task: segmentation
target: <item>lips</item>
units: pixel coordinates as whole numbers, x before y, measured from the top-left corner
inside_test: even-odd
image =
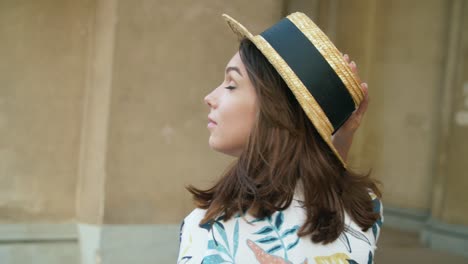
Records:
[[[217,123],[210,117],[208,117],[209,124],[210,123],[212,123],[216,125]]]
[[[217,126],[217,124],[212,118],[208,116],[208,121],[209,121],[207,126],[208,128],[212,128],[216,126]]]

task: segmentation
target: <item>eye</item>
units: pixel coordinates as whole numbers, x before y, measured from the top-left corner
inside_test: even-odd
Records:
[[[225,89],[232,90],[236,88],[237,87],[235,87],[231,85],[231,86],[224,87],[227,88]]]

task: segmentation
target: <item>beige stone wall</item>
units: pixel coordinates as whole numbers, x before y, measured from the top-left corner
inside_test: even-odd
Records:
[[[360,170],[372,167],[375,176],[384,184],[384,204],[389,207],[404,209],[410,212],[427,212],[434,219],[447,224],[468,225],[467,196],[467,164],[464,160],[468,153],[467,121],[468,111],[467,65],[468,21],[465,15],[468,10],[467,1],[445,1],[441,0],[421,1],[320,1],[318,22],[335,40],[338,47],[344,52],[352,55],[360,66],[362,78],[370,84],[371,103],[364,123],[358,134],[350,156],[351,163]]]
[[[337,1],[335,14],[336,20],[333,28],[325,27],[328,31],[334,32],[337,46],[344,52],[350,54],[356,61],[360,69],[362,79],[368,82],[370,91],[371,101],[368,112],[351,153],[350,160],[357,169],[364,170],[372,167],[374,175],[384,183],[385,202],[390,205],[405,208],[428,210],[430,206],[430,196],[433,157],[432,150],[434,144],[435,100],[443,76],[440,70],[443,65],[444,43],[448,6],[445,1],[425,1],[424,8],[419,1],[370,1]],[[324,15],[333,13],[325,9]]]
[[[382,100],[384,112],[382,113],[383,123],[382,131],[384,136],[382,161],[383,172],[381,177],[385,184],[386,198],[393,206],[404,208],[424,209],[428,210],[430,206],[432,177],[434,177],[434,148],[436,140],[436,133],[438,96],[444,75],[442,71],[446,49],[445,42],[449,5],[447,1],[433,0],[422,3],[417,1],[408,2],[402,1],[382,2],[376,15],[378,28],[375,38],[375,63],[373,68],[377,68],[373,74],[377,80],[376,85],[383,90]]]
[[[83,103],[86,43],[88,31],[87,22],[91,1],[24,1],[0,1],[0,164],[0,221],[6,222],[57,221],[70,220],[75,217],[75,195],[77,176],[78,147],[80,143],[80,131]]]
[[[468,3],[465,1],[455,1],[451,8],[450,12],[451,18],[449,23],[451,28],[447,35],[447,47],[446,74],[443,88],[447,90],[442,93],[447,114],[440,117],[445,121],[440,123],[443,128],[439,127],[442,147],[439,147],[437,158],[439,168],[437,177],[434,181],[433,211],[433,215],[437,220],[452,224],[464,225],[468,225],[468,212],[467,208],[468,198],[468,163],[466,162],[468,155],[468,18],[466,15],[468,11]]]

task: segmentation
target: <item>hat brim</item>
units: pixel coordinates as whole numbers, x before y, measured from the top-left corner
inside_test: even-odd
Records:
[[[294,72],[270,44],[260,35],[255,36],[243,25],[228,15],[224,14],[222,15],[233,32],[240,38],[246,38],[252,41],[277,71],[286,83],[293,93],[306,114],[316,128],[318,132],[345,168],[348,166],[332,143],[333,126],[320,106]],[[345,85],[353,99],[356,108],[364,98],[363,92],[360,88],[360,82],[345,61],[338,50],[323,32],[305,15],[301,13],[294,13],[287,17],[292,22],[298,27],[301,31],[312,43],[315,47],[319,46],[319,50],[328,63],[333,69]]]

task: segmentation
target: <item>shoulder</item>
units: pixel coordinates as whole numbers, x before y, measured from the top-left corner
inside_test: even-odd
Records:
[[[192,222],[196,221],[199,222],[205,216],[206,210],[204,209],[196,208],[189,214],[184,218],[184,222]]]
[[[206,211],[205,209],[196,208],[189,214],[184,218],[181,224],[180,228],[180,232],[181,234],[189,230],[191,230],[199,226],[200,221],[204,218]]]
[[[201,252],[204,252],[207,243],[206,238],[206,230],[199,227],[200,220],[204,217],[206,210],[200,209],[198,208],[193,210],[190,214],[185,217],[181,224],[180,231],[180,237],[179,250],[178,263],[187,263],[189,260],[191,264],[193,261],[197,262],[196,260],[199,256]]]
[[[196,234],[200,231],[199,224],[200,222],[203,218],[205,214],[206,210],[197,208],[184,218],[180,225],[180,228],[179,241],[181,245],[186,243],[189,240],[191,240],[192,235]]]
[[[180,226],[180,228],[181,238],[183,233],[193,232],[200,228],[200,223],[201,221],[204,217],[206,213],[206,209],[195,208],[190,214],[189,214],[185,217]]]

